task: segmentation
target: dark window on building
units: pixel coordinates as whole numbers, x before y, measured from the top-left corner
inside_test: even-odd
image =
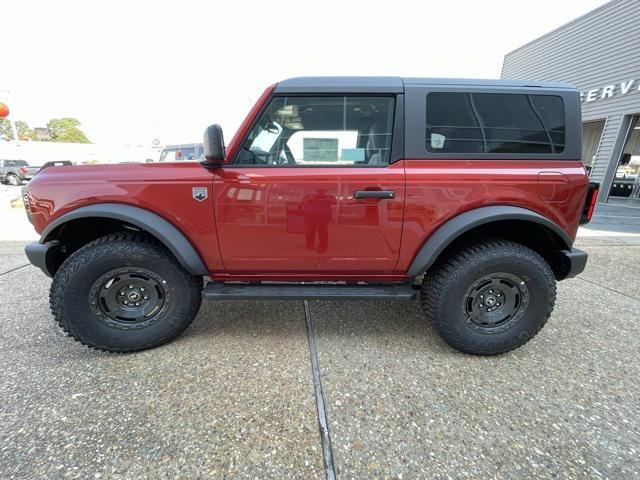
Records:
[[[431,153],[490,153],[543,154],[562,153],[564,149],[565,129],[565,119],[562,97],[545,95],[437,92],[427,94],[426,148]]]

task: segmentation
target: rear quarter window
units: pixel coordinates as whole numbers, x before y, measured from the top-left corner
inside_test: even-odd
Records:
[[[565,142],[565,115],[562,97],[550,95],[495,93],[445,92],[431,92],[427,95],[426,110],[426,148],[430,153],[485,154],[558,154],[564,152]]]

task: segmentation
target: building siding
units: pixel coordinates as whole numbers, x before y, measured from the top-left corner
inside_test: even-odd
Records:
[[[597,152],[604,126],[604,121],[597,121],[583,124],[582,133],[582,158],[585,164],[593,165],[592,158]]]
[[[503,79],[559,81],[574,84],[582,93],[596,88],[601,96],[603,86],[615,85],[615,96],[582,103],[582,121],[605,120],[605,124],[591,175],[593,179],[607,186],[611,183],[631,120],[628,116],[640,113],[640,0],[614,0],[507,54],[504,60],[502,74]],[[622,95],[620,83],[634,80],[628,94]]]
[[[596,154],[596,160],[591,173],[591,178],[598,181],[602,181],[606,176],[609,160],[615,147],[616,142],[620,134],[623,124],[623,115],[611,115],[607,117],[600,142]]]

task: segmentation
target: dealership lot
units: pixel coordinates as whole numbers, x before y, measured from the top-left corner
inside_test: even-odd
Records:
[[[330,432],[334,468],[338,478],[487,478],[632,478],[640,476],[640,384],[638,311],[640,306],[640,211],[631,207],[600,207],[589,229],[582,231],[577,243],[590,253],[590,262],[583,276],[560,283],[555,313],[536,339],[510,354],[489,358],[467,356],[453,351],[440,340],[422,314],[419,303],[308,302]],[[325,476],[303,302],[228,301],[204,304],[193,326],[181,337],[167,346],[136,354],[114,355],[91,351],[63,336],[52,320],[47,303],[49,280],[27,263],[23,253],[24,240],[11,242],[7,232],[23,228],[17,208],[14,226],[3,229],[0,256],[0,464],[1,478],[154,478],[159,477],[248,478],[321,478]]]

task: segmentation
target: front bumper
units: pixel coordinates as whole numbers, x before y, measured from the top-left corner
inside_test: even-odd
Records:
[[[572,248],[571,250],[563,250],[560,252],[562,259],[564,274],[562,277],[563,279],[575,277],[584,271],[587,261],[589,255],[585,252],[576,248]]]
[[[57,241],[45,242],[47,243],[34,242],[27,244],[25,248],[25,252],[28,259],[31,264],[41,269],[48,277],[53,277],[57,260],[61,245]]]

